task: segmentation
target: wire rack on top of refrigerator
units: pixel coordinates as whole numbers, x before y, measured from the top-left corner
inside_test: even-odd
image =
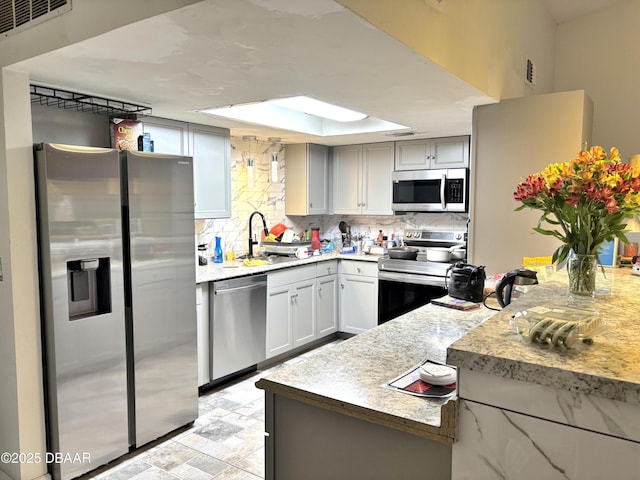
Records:
[[[78,111],[128,118],[138,115],[150,115],[152,110],[150,106],[136,104],[129,102],[69,91],[59,88],[30,84],[31,103],[37,103],[44,106],[55,107],[65,109],[74,109]]]

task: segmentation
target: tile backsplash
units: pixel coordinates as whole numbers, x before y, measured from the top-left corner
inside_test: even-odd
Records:
[[[381,228],[386,236],[407,228],[427,227],[446,228],[465,228],[467,223],[467,215],[451,213],[412,213],[388,216],[334,215],[285,216],[285,176],[286,148],[282,144],[264,141],[249,141],[239,137],[231,137],[231,168],[232,212],[230,218],[195,220],[195,231],[198,244],[212,245],[216,235],[221,237],[224,251],[232,249],[238,255],[246,253],[248,249],[248,220],[252,212],[257,210],[265,216],[268,228],[278,223],[282,223],[297,232],[316,227],[320,228],[320,237],[332,239],[340,234],[338,227],[339,221],[344,221],[351,226],[351,234],[376,237]],[[274,153],[277,153],[278,169],[277,181],[271,181],[271,164]],[[261,221],[256,215],[253,220],[253,232],[260,238]],[[252,173],[249,165],[249,157],[254,159]]]

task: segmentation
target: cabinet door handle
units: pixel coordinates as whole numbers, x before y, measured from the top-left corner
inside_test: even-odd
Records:
[[[361,273],[361,270],[358,266],[357,268],[357,272],[360,273]]]
[[[309,207],[312,208],[313,206],[312,202],[311,204],[310,202]]]
[[[341,289],[344,289],[344,284],[341,283]]]

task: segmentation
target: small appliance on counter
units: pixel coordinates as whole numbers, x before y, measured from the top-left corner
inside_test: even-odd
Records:
[[[537,272],[524,268],[520,268],[506,273],[496,284],[496,288],[495,292],[499,304],[503,308],[510,304],[513,291],[514,285],[531,285],[538,284],[537,276]]]
[[[476,266],[460,262],[453,265],[448,269],[451,273],[445,277],[449,296],[455,298],[472,302],[478,303],[483,301],[483,292],[486,275],[484,266]]]

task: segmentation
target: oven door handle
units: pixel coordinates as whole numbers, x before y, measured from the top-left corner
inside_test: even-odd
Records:
[[[440,277],[428,275],[413,274],[407,273],[402,273],[379,270],[378,275],[378,280],[388,281],[392,281],[400,283],[404,283],[424,285],[435,286],[444,288],[445,284],[445,280],[444,277]]]

